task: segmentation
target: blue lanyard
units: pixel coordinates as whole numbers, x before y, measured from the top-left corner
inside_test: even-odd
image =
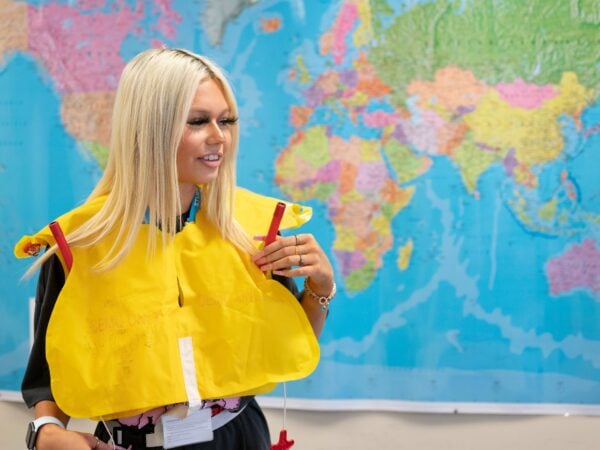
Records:
[[[185,223],[194,222],[196,217],[197,213],[201,206],[201,192],[200,188],[197,188],[194,195],[189,213],[188,217]],[[144,219],[143,223],[148,225],[149,221],[149,212],[150,211],[146,210]]]
[[[201,192],[199,188],[196,188],[196,189],[192,202],[189,214],[186,223],[194,222],[197,213],[200,208],[201,202]]]

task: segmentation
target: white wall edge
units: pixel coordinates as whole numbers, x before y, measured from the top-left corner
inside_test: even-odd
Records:
[[[490,403],[434,402],[421,402],[382,400],[320,400],[297,398],[286,398],[286,409],[297,410],[330,411],[380,411],[418,413],[482,414],[538,415],[555,415],[568,416],[577,415],[600,416],[600,405],[560,404]],[[258,396],[257,400],[261,407],[270,408],[283,408],[283,397],[272,397]]]
[[[600,416],[600,405],[560,404],[531,404],[509,403],[420,402],[381,400],[320,400],[297,398],[287,398],[286,403],[287,409],[293,410],[346,412],[353,411],[424,413],[479,414],[535,415],[588,416]],[[258,396],[257,400],[261,407],[281,409],[284,401],[282,397],[274,397]],[[0,390],[0,401],[7,401],[24,403],[20,392]]]
[[[23,403],[23,399],[20,392],[16,391],[12,391],[0,390],[0,401],[7,401],[18,402]]]

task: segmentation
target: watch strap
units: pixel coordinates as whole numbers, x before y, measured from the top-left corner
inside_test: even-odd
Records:
[[[53,416],[42,416],[38,418],[36,418],[33,422],[35,432],[36,431],[38,431],[43,425],[50,424],[55,424],[59,426],[63,429],[65,429],[65,426],[61,420]]]
[[[40,429],[45,425],[50,424],[55,424],[65,430],[65,424],[57,418],[53,416],[41,416],[29,423],[28,430],[26,437],[26,444],[28,449],[32,450],[36,448],[37,436]]]

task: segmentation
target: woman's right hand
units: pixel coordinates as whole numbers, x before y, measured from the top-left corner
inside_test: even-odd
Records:
[[[57,425],[51,424],[46,424],[39,431],[36,446],[36,450],[63,450],[67,449],[72,450],[128,450],[118,446],[114,446],[103,442],[91,434],[68,430],[63,429]]]

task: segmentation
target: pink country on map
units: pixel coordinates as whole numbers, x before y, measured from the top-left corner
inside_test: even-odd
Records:
[[[550,288],[550,292],[554,295],[561,295],[577,289],[582,289],[589,290],[597,299],[600,294],[600,251],[593,239],[586,239],[580,244],[575,244],[569,247],[563,254],[548,261],[546,265],[546,272]]]
[[[330,32],[324,34],[321,38],[321,52],[324,54],[332,52],[334,61],[339,64],[343,61],[346,51],[346,39],[348,34],[353,30],[355,21],[359,18],[358,9],[355,4],[348,2],[343,5]]]
[[[374,35],[371,22],[371,8],[368,3],[363,0],[350,0],[343,2],[337,15],[330,29],[323,34],[319,41],[320,51],[322,55],[332,54],[333,59],[336,64],[341,64],[346,56],[348,47],[347,43],[350,35],[352,39],[352,48],[360,48],[373,41]]]
[[[182,16],[173,9],[171,0],[153,0],[158,13],[158,20],[155,24],[151,26],[151,29],[157,31],[168,39],[174,39],[177,34],[177,26],[182,22]]]
[[[366,126],[373,128],[382,128],[388,126],[397,124],[401,118],[399,114],[395,112],[388,112],[380,110],[370,112],[366,112],[362,114],[362,118]]]
[[[81,10],[68,5],[50,3],[39,7],[28,6],[28,51],[40,59],[54,82],[59,93],[64,94],[105,91],[114,91],[125,62],[120,55],[121,45],[126,36],[130,34],[139,20],[143,18],[143,12],[140,3],[135,11],[124,3],[116,12],[106,13],[83,14]]]
[[[4,59],[6,54],[19,51],[29,53],[41,62],[43,69],[47,71],[61,99],[61,117],[67,131],[90,152],[102,167],[106,161],[110,130],[110,117],[116,86],[125,62],[121,56],[122,43],[128,36],[141,34],[143,28],[140,22],[145,16],[145,10],[149,6],[138,1],[134,9],[121,0],[114,3],[108,12],[101,11],[107,3],[99,0],[80,0],[75,5],[50,2],[37,6],[11,0],[0,0],[0,25],[4,31],[0,36],[0,64]],[[173,39],[177,33],[176,25],[183,19],[172,7],[170,0],[153,0],[152,12],[159,17],[149,28],[165,38]],[[161,45],[161,41],[154,38],[151,45]]]
[[[78,0],[77,3],[79,9],[84,10],[91,10],[103,7],[105,3],[105,0]]]
[[[560,94],[558,93],[553,85],[548,85],[540,86],[526,82],[519,78],[512,83],[499,83],[494,87],[500,94],[503,100],[512,106],[525,109],[534,109],[542,106],[544,102]]]

